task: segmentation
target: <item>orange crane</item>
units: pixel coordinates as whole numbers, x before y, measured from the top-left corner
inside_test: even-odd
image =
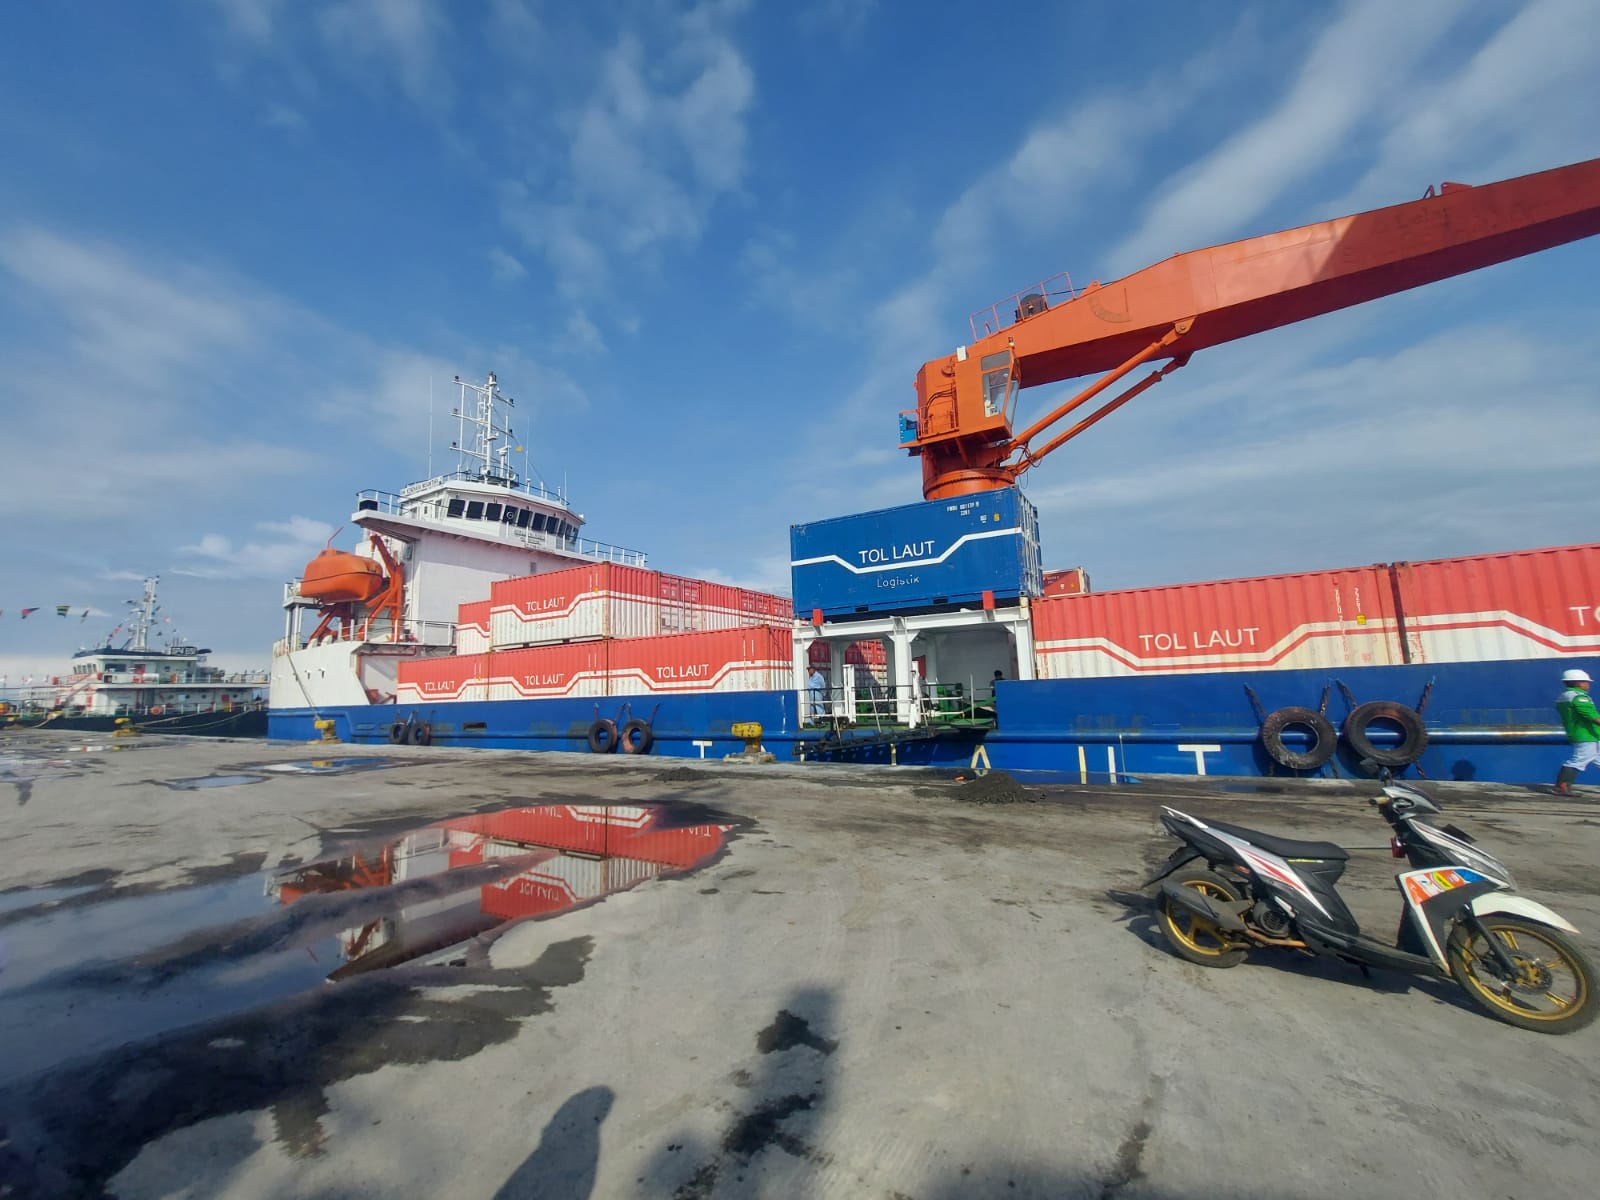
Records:
[[[901,416],[901,444],[923,460],[923,496],[935,500],[1009,486],[1028,468],[1187,362],[1194,352],[1600,233],[1600,158],[1481,186],[1446,183],[1419,200],[1176,255],[1110,284],[1055,290],[1045,284],[973,318],[974,343],[924,365],[916,375],[917,409]],[[1012,424],[1019,390],[1097,373],[1103,377],[1020,432]],[[1035,448],[1032,440],[1146,363],[1164,359],[1168,362]]]

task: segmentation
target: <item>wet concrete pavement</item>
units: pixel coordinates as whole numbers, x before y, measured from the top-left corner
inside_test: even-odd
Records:
[[[125,750],[67,735],[26,734],[0,739],[0,1195],[180,1196],[945,1197],[1413,1196],[1420,1188],[1477,1196],[1588,1195],[1600,1115],[1600,1025],[1564,1039],[1523,1032],[1481,1017],[1449,986],[1264,953],[1231,972],[1189,966],[1162,948],[1136,884],[1170,849],[1153,818],[1157,804],[1353,848],[1344,894],[1369,929],[1391,933],[1398,911],[1384,826],[1361,801],[1370,784],[1233,790],[1196,783],[1040,788],[1029,803],[975,804],[974,788],[919,772],[277,744],[145,738]],[[1522,889],[1579,924],[1591,955],[1600,950],[1600,804],[1456,784],[1440,788],[1449,816],[1515,869]]]

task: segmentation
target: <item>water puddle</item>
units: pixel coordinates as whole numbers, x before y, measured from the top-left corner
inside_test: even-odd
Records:
[[[226,774],[165,781],[166,786],[173,790],[192,790],[243,785],[265,782],[266,776],[260,775],[237,774]]]
[[[198,886],[52,907],[47,902],[76,894],[80,889],[31,889],[0,929],[0,1085],[87,1054],[247,1010],[317,987],[403,964],[464,964],[484,944],[476,939],[522,919],[550,917],[653,879],[689,872],[716,857],[734,824],[709,822],[702,808],[688,825],[675,805],[617,806],[545,805],[452,819],[416,830],[365,853]]]
[[[20,888],[0,892],[0,915],[52,904],[97,890],[100,885],[88,884],[79,886],[67,886]]]
[[[355,756],[345,758],[318,760],[309,760],[253,766],[248,769],[284,774],[335,775],[354,772],[385,769],[405,765],[407,760],[377,756]]]

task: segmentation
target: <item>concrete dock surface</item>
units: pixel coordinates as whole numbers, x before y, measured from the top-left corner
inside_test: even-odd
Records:
[[[1160,805],[1352,849],[1341,890],[1366,929],[1392,938],[1401,905],[1372,782],[1178,781],[1008,789],[929,771],[148,737],[130,740],[39,732],[0,737],[0,1196],[230,1197],[859,1197],[930,1200],[996,1196],[1136,1200],[1455,1196],[1543,1199],[1593,1195],[1600,1170],[1600,1023],[1565,1038],[1525,1032],[1485,1017],[1453,985],[1262,951],[1231,971],[1195,967],[1167,951],[1139,883],[1174,847],[1154,816]],[[1559,800],[1529,788],[1443,784],[1445,815],[1506,862],[1523,890],[1580,926],[1589,956],[1600,957],[1600,789]],[[617,829],[617,851],[552,858],[493,835],[534,805],[575,829]]]

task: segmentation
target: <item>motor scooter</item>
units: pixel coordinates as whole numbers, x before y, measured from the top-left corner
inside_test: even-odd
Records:
[[[1332,842],[1295,840],[1162,807],[1161,822],[1182,843],[1144,887],[1160,882],[1157,920],[1170,947],[1186,960],[1208,967],[1233,967],[1257,947],[1282,948],[1374,967],[1454,980],[1484,1012],[1521,1028],[1550,1033],[1572,1033],[1598,1016],[1596,970],[1571,938],[1579,929],[1548,907],[1516,893],[1512,872],[1454,825],[1433,825],[1421,818],[1441,814],[1436,798],[1369,765],[1380,777],[1382,795],[1371,800],[1391,828],[1391,853],[1409,863],[1395,878],[1403,903],[1396,940],[1392,945],[1365,934],[1336,889],[1350,854]]]

